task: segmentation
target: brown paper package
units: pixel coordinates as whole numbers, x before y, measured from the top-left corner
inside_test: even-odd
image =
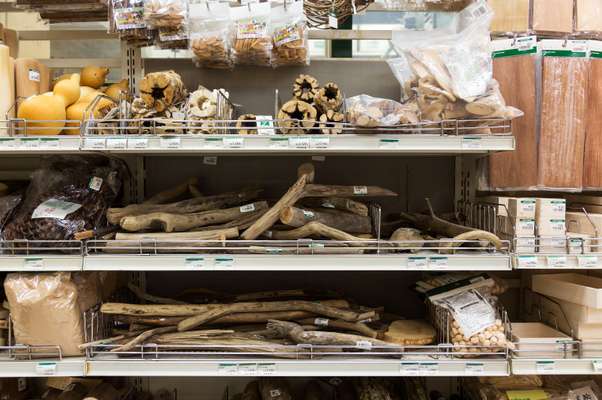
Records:
[[[492,189],[498,190],[502,189],[525,188],[537,186],[537,148],[536,125],[536,57],[529,55],[521,55],[512,57],[496,58],[493,63],[494,78],[498,80],[502,94],[508,105],[516,107],[524,112],[524,116],[513,121],[512,128],[516,141],[516,150],[511,152],[504,152],[492,154],[489,159],[489,182]]]
[[[583,187],[589,189],[598,189],[602,188],[602,106],[602,59],[591,58],[590,61],[590,72],[588,94],[588,104],[586,120],[586,139],[585,146]]]
[[[589,62],[588,58],[558,57],[543,57],[542,74],[541,125],[539,141],[538,178],[539,185],[546,188],[569,189],[581,190],[583,182],[583,162],[584,152]]]
[[[494,12],[494,15],[491,26],[491,32],[525,32],[529,30],[529,8],[530,0],[487,0]]]
[[[602,33],[602,0],[576,0],[576,23],[575,30],[581,32],[595,32]]]
[[[533,10],[532,29],[538,32],[548,32],[571,33],[573,30],[573,11],[574,7],[573,0],[532,0]]]

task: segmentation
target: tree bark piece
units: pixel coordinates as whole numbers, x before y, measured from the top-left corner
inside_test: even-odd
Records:
[[[260,211],[268,208],[267,202],[263,201],[232,208],[207,211],[199,213],[185,214],[174,214],[162,212],[135,216],[130,216],[122,218],[119,225],[125,230],[131,232],[137,232],[147,230],[160,230],[164,232],[179,232],[188,231],[193,228],[227,222],[240,218],[251,212]]]
[[[300,301],[279,301],[275,302],[243,302],[220,306],[183,320],[178,325],[178,332],[190,330],[224,316],[237,313],[262,312],[285,311],[304,311],[319,315],[324,315],[329,317],[353,322],[370,318],[377,314],[373,311],[366,312],[361,314],[348,310],[344,310],[326,305],[318,302]]]
[[[352,235],[337,229],[325,225],[318,222],[310,222],[303,226],[289,231],[272,231],[268,234],[272,239],[279,240],[294,240],[311,237],[325,237],[329,239],[349,242],[349,246],[365,246],[365,243],[360,242],[372,241],[374,239],[366,239]]]
[[[198,178],[189,178],[188,180],[176,186],[163,191],[156,194],[143,202],[142,204],[147,204],[151,205],[162,204],[167,203],[176,199],[189,191],[189,186],[198,184]]]
[[[304,198],[300,203],[306,207],[315,208],[319,207],[329,209],[335,209],[349,212],[361,216],[369,216],[369,211],[368,206],[360,202],[354,200],[337,197],[330,197],[326,198]]]
[[[212,231],[194,232],[159,233],[117,233],[115,237],[115,241],[135,240],[140,241],[146,240],[153,241],[159,241],[164,240],[168,241],[187,240],[224,240],[238,237],[239,233],[237,228],[229,228],[227,229],[220,229]],[[115,246],[126,246],[123,244],[115,243]],[[175,246],[179,244],[172,244]]]
[[[326,112],[322,114],[319,118],[320,123],[319,124],[320,130],[322,134],[330,135],[334,135],[343,133],[343,128],[344,116],[342,113],[331,110],[327,110]]]
[[[357,332],[364,336],[372,338],[377,338],[379,333],[372,329],[364,323],[360,322],[350,322],[338,320],[334,320],[321,318],[307,318],[305,319],[297,320],[296,322],[301,325],[311,325],[319,327],[337,329]]]
[[[364,217],[353,214],[334,210],[328,211],[321,211],[306,209],[302,209],[294,207],[288,207],[283,209],[280,215],[280,221],[284,224],[294,227],[300,227],[310,222],[316,221],[330,227],[352,233],[366,233],[368,234],[372,232],[372,225],[370,217]]]

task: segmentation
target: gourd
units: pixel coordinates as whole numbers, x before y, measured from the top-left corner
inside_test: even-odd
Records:
[[[78,101],[80,97],[80,74],[74,74],[68,79],[62,80],[56,83],[53,92],[55,96],[63,99],[65,108]]]
[[[80,98],[77,100],[79,101],[83,101],[81,100],[88,97],[86,96],[88,96],[93,93],[97,93],[99,92],[95,89],[88,86],[81,86],[80,89]]]
[[[78,135],[80,130],[81,123],[90,115],[85,112],[99,93],[94,91],[94,97],[90,93],[88,101],[81,100],[67,108],[66,113],[67,119],[71,121],[66,123],[66,127],[63,133],[69,135]],[[94,118],[99,118],[101,110],[115,106],[114,102],[105,98],[101,98],[94,107],[93,114]]]
[[[116,101],[119,101],[122,93],[127,93],[129,88],[129,84],[127,79],[125,79],[121,81],[110,86],[106,89],[105,94],[110,97]]]
[[[109,69],[105,67],[101,68],[96,66],[87,66],[81,70],[81,83],[82,85],[91,87],[95,89],[99,89],[104,83],[107,75],[109,73]]]
[[[27,134],[32,135],[58,135],[65,125],[66,113],[63,97],[52,95],[36,95],[28,98],[22,102],[18,109],[18,118],[27,120]],[[33,121],[53,121],[51,122],[31,122]]]

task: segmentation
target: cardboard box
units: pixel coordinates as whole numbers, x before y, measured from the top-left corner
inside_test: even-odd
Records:
[[[498,205],[498,209],[497,216],[508,216],[508,212],[509,204],[510,197],[490,196],[485,196],[477,198],[477,203],[483,203],[493,205]]]
[[[553,237],[537,237],[537,249],[538,253],[545,254],[567,254],[567,240],[563,238]]]
[[[527,219],[534,219],[536,215],[536,198],[510,198],[508,201],[508,208],[511,216],[513,216],[518,219],[518,218]]]
[[[520,238],[515,238],[514,243],[514,252],[518,254],[532,254],[536,253],[536,237],[518,237]]]
[[[564,237],[566,234],[566,221],[563,217],[562,219],[553,217],[545,217],[539,216],[536,221],[537,227],[537,236],[546,237]]]
[[[573,212],[569,211],[566,215],[566,219],[567,231],[575,233],[580,233],[592,235],[592,237],[602,236],[602,213],[590,213],[586,216],[583,212]]]
[[[545,217],[549,218],[562,219],[566,219],[566,200],[557,198],[536,198],[536,218]]]
[[[568,241],[569,250],[569,254],[578,254],[591,253],[593,249],[593,251],[599,252],[598,247],[594,245],[592,249],[592,237],[591,235],[576,233],[567,232],[566,236]]]
[[[602,318],[602,278],[574,273],[566,273],[562,274],[554,274],[532,275],[532,290],[537,293],[576,304],[600,310],[595,310],[598,319],[598,314]]]
[[[9,47],[9,53],[10,57],[17,58],[19,51],[19,42],[17,32],[14,30],[5,28],[1,23],[0,26],[0,40],[5,45]]]
[[[500,231],[505,234],[512,237],[535,237],[535,219],[515,219],[511,217],[504,216],[500,216],[498,219]]]

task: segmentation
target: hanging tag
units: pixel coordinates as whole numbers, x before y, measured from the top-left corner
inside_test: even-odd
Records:
[[[29,69],[28,74],[30,82],[31,81],[36,82],[40,82],[41,78],[41,76],[39,71],[34,69]]]
[[[333,29],[338,29],[338,18],[337,18],[335,13],[334,12],[330,12],[328,18],[328,26]]]
[[[218,157],[216,156],[204,156],[203,159],[203,164],[207,165],[211,165],[213,166],[217,165],[218,161]]]

